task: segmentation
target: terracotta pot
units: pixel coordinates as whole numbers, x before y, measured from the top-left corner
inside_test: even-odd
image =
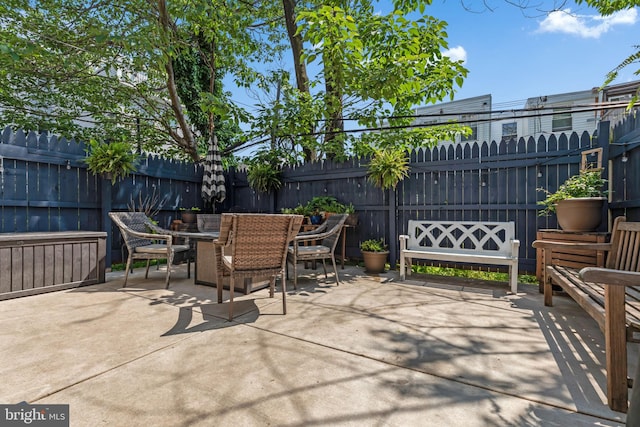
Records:
[[[573,198],[560,201],[556,204],[556,213],[559,226],[566,231],[594,231],[598,228],[602,221],[602,207],[606,198]]]
[[[376,274],[384,272],[386,262],[389,251],[381,252],[374,252],[362,251],[365,269],[366,272]]]
[[[181,218],[183,223],[196,223],[197,219],[196,213],[192,211],[183,211],[181,214]]]
[[[358,214],[356,213],[351,213],[353,214],[348,214],[347,218],[345,222],[346,225],[357,226],[359,219]]]

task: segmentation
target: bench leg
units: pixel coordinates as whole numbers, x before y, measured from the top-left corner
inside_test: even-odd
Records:
[[[405,258],[403,254],[401,252],[400,257],[400,280],[405,280],[406,275],[405,268]]]
[[[606,354],[607,376],[607,394],[609,407],[614,411],[623,412],[627,412],[628,407],[627,368],[627,357],[625,317],[625,286],[617,286],[605,285],[605,332]]]
[[[509,267],[510,285],[511,291],[515,296],[517,293],[517,285],[518,269],[518,265],[516,264],[514,265],[510,265]]]
[[[549,307],[553,305],[552,300],[552,291],[553,293],[552,283],[549,274],[545,271],[543,278],[544,284],[544,305]]]

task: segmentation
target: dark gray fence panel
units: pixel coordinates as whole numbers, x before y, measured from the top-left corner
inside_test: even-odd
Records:
[[[579,170],[580,152],[597,144],[598,137],[586,133],[522,139],[499,142],[465,143],[411,152],[410,175],[393,191],[381,191],[366,180],[367,159],[353,158],[346,162],[323,161],[283,169],[284,186],[275,194],[256,193],[248,185],[245,171],[230,170],[227,175],[227,201],[215,207],[217,211],[279,212],[282,208],[308,202],[313,196],[332,195],[343,203],[353,203],[360,216],[360,225],[347,234],[347,256],[360,257],[358,243],[364,239],[382,237],[397,251],[397,235],[406,232],[407,219],[458,220],[512,220],[516,222],[516,233],[521,242],[521,270],[535,271],[535,253],[530,246],[539,228],[557,228],[555,216],[539,217],[537,203],[546,195],[536,189],[542,187],[554,192],[565,179]],[[174,162],[150,157],[143,159],[136,174],[112,186],[88,172],[82,160],[85,156],[84,145],[54,136],[16,131],[5,128],[0,137],[0,232],[78,230],[99,231],[112,226],[102,224],[104,206],[117,210],[127,210],[132,199],[156,191],[162,196],[162,206],[157,217],[161,225],[168,227],[177,216],[179,207],[203,206],[200,196],[201,167],[190,163]],[[640,221],[640,127],[638,115],[632,114],[612,130],[612,142],[607,153],[611,163],[611,212],[613,216],[624,214],[631,220]],[[115,238],[110,248],[114,255],[120,251]]]
[[[153,184],[167,200],[159,215],[164,225],[168,226],[175,217],[178,207],[202,206],[200,187],[202,176],[202,167],[192,163],[150,158],[142,159],[136,174],[113,185],[109,182],[103,187],[103,179],[88,172],[84,160],[86,153],[84,144],[58,136],[20,130],[14,132],[7,126],[0,135],[0,232],[69,231],[79,230],[90,231],[111,231],[111,223],[103,224],[103,209],[127,210],[130,198],[150,189]],[[113,253],[121,255],[117,240],[110,238],[119,234],[111,232],[108,239],[115,242],[106,249],[108,258]],[[109,189],[115,200],[102,193],[104,188]]]
[[[596,136],[576,134],[522,139],[496,142],[466,143],[417,150],[410,155],[410,175],[393,191],[381,191],[366,181],[366,159],[354,159],[339,165],[331,161],[317,162],[283,169],[284,185],[276,196],[275,211],[305,203],[314,196],[333,195],[344,203],[353,203],[360,214],[360,224],[347,240],[347,255],[359,257],[358,242],[368,238],[382,237],[397,251],[397,235],[405,232],[408,219],[508,221],[515,221],[517,237],[521,242],[520,254],[522,271],[535,272],[535,252],[530,246],[539,228],[557,228],[555,216],[539,217],[537,202],[546,196],[536,189],[543,187],[552,192],[570,176],[578,172],[581,151],[598,143]],[[257,195],[246,187],[246,183],[236,179],[233,185],[236,192],[236,203],[248,210],[266,211],[268,204],[263,201],[267,195]],[[391,253],[392,263],[398,254]],[[393,209],[391,218],[388,209]]]
[[[611,146],[610,157],[612,164],[610,179],[611,199],[610,207],[612,212],[612,216],[626,215],[629,220],[640,221],[640,115],[637,109],[624,120],[619,123],[613,128],[612,135],[613,142]]]

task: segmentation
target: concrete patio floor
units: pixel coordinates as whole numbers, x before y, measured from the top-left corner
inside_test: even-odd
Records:
[[[413,276],[401,284],[395,271],[372,277],[352,265],[340,271],[342,282],[337,288],[331,274],[327,280],[315,270],[303,270],[297,291],[288,286],[287,315],[282,315],[281,294],[270,300],[266,288],[247,296],[236,293],[235,321],[226,322],[227,304],[215,304],[215,288],[198,285],[186,277],[186,266],[177,266],[168,290],[163,289],[164,271],[152,270],[147,281],[141,268],[130,277],[128,287],[122,289],[123,273],[110,273],[103,284],[0,302],[0,403],[70,404],[70,426],[335,426],[339,425],[430,426],[623,426],[626,415],[610,411],[605,402],[604,339],[595,322],[567,297],[556,297],[554,308],[545,308],[536,286],[520,284],[518,295],[507,294],[508,284]],[[630,361],[637,361],[638,346],[630,347]]]

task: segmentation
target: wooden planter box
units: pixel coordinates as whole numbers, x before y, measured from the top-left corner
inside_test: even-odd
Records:
[[[0,234],[0,300],[1,300],[105,282],[105,261],[107,232],[94,232],[76,231],[74,232],[45,232]]]
[[[591,266],[604,267],[605,259],[605,253],[600,251],[566,250],[563,252],[554,252],[554,265],[558,265],[576,268],[581,268]],[[536,239],[539,240],[565,242],[600,243],[604,243],[608,241],[610,232],[576,232],[553,229],[540,229],[536,235]],[[545,266],[543,249],[536,249],[536,274],[539,284],[539,291],[543,293],[543,273]]]

